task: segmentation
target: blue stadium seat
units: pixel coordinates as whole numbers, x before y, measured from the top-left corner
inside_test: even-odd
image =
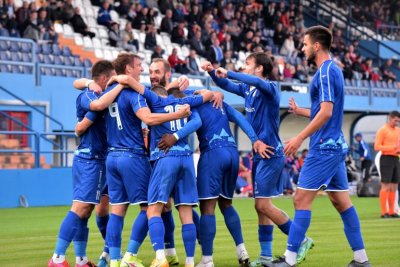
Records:
[[[27,52],[32,52],[32,45],[31,43],[27,43],[21,42],[20,47],[20,51],[22,52],[29,53]]]
[[[36,56],[38,57],[36,58],[39,63],[44,63],[44,55],[42,54],[37,54]]]
[[[63,57],[58,55],[54,55],[54,64],[59,65],[64,65],[64,59]]]
[[[345,79],[345,85],[347,86],[351,86],[351,82],[350,79]]]
[[[55,55],[62,55],[62,51],[58,45],[59,44],[53,44],[52,47],[52,54]]]
[[[0,72],[2,73],[11,72],[11,70],[10,65],[2,64],[0,64]]]
[[[21,66],[16,65],[12,65],[11,68],[11,72],[14,73],[22,73],[22,69]]]
[[[84,65],[80,59],[79,57],[74,57],[74,65],[80,67],[82,67]]]
[[[64,65],[69,66],[73,66],[74,64],[73,62],[74,58],[69,56],[64,56]]]
[[[361,85],[364,87],[370,87],[371,85],[369,81],[367,80],[361,80]]]
[[[42,67],[41,70],[41,74],[44,75],[54,75],[54,73],[53,69],[45,67]]]
[[[65,76],[65,70],[57,68],[55,70],[55,75],[58,76]]]
[[[22,57],[22,61],[25,62],[32,62],[32,54],[30,53],[21,53]]]
[[[65,46],[64,46],[62,50],[63,57],[64,56],[72,56],[72,53],[69,47]]]
[[[354,79],[351,80],[351,85],[354,87],[358,86],[357,85],[357,81]]]
[[[388,88],[388,83],[385,81],[381,81],[382,85],[382,88]]]
[[[9,31],[5,28],[0,28],[0,36],[9,37],[10,36]]]
[[[92,63],[89,59],[85,59],[84,62],[84,66],[90,68],[88,67],[92,67]]]
[[[11,59],[11,53],[8,51],[4,51],[6,52],[1,52],[0,55],[0,60],[10,61]]]
[[[40,45],[41,47],[41,53],[47,55],[51,54],[52,53],[52,49],[50,44],[48,44],[45,43]]]
[[[70,69],[66,69],[65,72],[65,76],[70,77],[75,77],[73,72],[74,71]]]
[[[20,49],[20,44],[19,42],[11,41],[10,44],[9,50],[13,52],[18,52]]]
[[[9,32],[9,36],[12,37],[17,38],[21,38],[19,31],[14,29],[11,29]]]
[[[11,54],[11,60],[14,61],[22,61],[22,56],[20,52],[14,52],[12,53]]]
[[[43,55],[44,59],[43,58],[43,63],[48,64],[54,64],[54,57],[51,55],[45,55],[47,54]]]
[[[379,88],[382,88],[383,86],[382,82],[380,81],[375,81],[375,86]]]
[[[0,40],[0,51],[7,51],[9,48],[9,41],[4,40]]]
[[[23,67],[22,65],[22,73],[27,74],[32,74],[33,72],[33,68],[32,66],[28,66],[24,65]]]

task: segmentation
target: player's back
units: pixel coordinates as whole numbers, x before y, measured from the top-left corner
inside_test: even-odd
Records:
[[[213,107],[213,102],[209,102],[202,105],[197,108],[202,122],[202,126],[197,130],[197,133],[199,141],[199,146],[202,153],[210,149],[221,147],[225,147],[229,146],[236,147],[236,144],[231,131],[228,117],[225,111],[227,104],[223,102],[223,108],[217,108]]]
[[[344,107],[344,81],[343,74],[339,67],[331,60],[327,60],[322,64],[317,72],[314,76],[310,86],[311,108],[311,113],[310,120],[312,120],[320,110],[322,102],[333,102],[333,107],[332,116],[320,129],[310,136],[310,150],[318,149],[329,150],[346,150],[348,147],[345,142],[341,127],[342,127]]]
[[[147,107],[146,103],[142,96],[130,89],[124,89],[118,96],[105,112],[105,119],[107,131],[107,141],[109,150],[118,149],[128,149],[140,153],[144,153],[145,150],[144,141],[141,128],[141,120],[136,116],[135,112],[143,107]],[[106,92],[116,86],[116,84],[107,88]]]
[[[90,111],[89,107],[92,100],[96,99],[100,96],[87,88],[76,98],[76,110],[77,120],[80,121],[86,116],[94,123],[80,136],[80,143],[77,150],[75,151],[75,155],[87,158],[97,158],[101,159],[105,158],[106,150],[107,146],[106,133],[104,118],[104,112],[94,112]]]

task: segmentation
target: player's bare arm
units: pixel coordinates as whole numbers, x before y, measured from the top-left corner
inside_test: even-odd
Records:
[[[124,88],[124,86],[120,85],[120,84],[116,86],[111,90],[104,94],[99,98],[95,100],[93,100],[90,104],[90,109],[93,111],[99,111],[103,110],[109,106],[111,104],[112,104],[115,99]]]
[[[96,83],[93,80],[85,78],[80,78],[82,79],[78,79],[73,82],[73,85],[75,89],[82,90],[86,88],[88,88],[93,91],[99,94],[102,92],[102,88]]]
[[[81,121],[76,124],[75,129],[75,135],[78,137],[85,133],[88,128],[93,124],[93,121],[89,120],[88,118],[84,117]]]
[[[294,155],[297,151],[305,139],[318,130],[331,118],[333,109],[333,102],[323,102],[319,105],[321,106],[320,110],[309,124],[296,136],[284,142],[285,144],[284,152],[286,156]]]
[[[304,108],[300,108],[296,103],[293,97],[292,96],[289,100],[289,112],[299,116],[301,116],[309,118],[310,116],[310,109]]]
[[[136,116],[146,124],[146,125],[151,126],[162,124],[162,123],[187,117],[191,115],[190,106],[188,105],[183,105],[178,111],[170,113],[152,113],[149,108],[141,108],[136,112]]]
[[[134,90],[138,93],[140,94],[144,94],[145,88],[145,87],[132,77],[127,75],[117,75],[111,77],[108,83],[109,84],[116,82],[123,86],[126,86]]]

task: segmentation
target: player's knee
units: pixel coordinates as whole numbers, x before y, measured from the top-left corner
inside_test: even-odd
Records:
[[[218,204],[221,211],[232,206],[232,200],[221,198],[218,200]]]

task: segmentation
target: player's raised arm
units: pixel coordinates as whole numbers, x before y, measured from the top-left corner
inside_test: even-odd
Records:
[[[277,84],[274,82],[267,80],[261,78],[254,75],[230,71],[226,71],[226,77],[230,79],[233,79],[247,84],[255,87],[265,94],[274,95],[276,92],[277,88]],[[217,73],[219,72],[221,68],[217,68]]]
[[[304,108],[300,108],[296,103],[293,97],[292,96],[289,100],[289,112],[299,116],[301,116],[309,118],[310,116],[310,109]]]
[[[99,98],[92,101],[91,100],[90,106],[90,110],[95,111],[99,111],[103,110],[109,106],[115,99],[124,88],[125,87],[119,84],[115,86],[115,87],[108,91]]]
[[[110,84],[116,82],[124,86],[126,86],[134,90],[140,94],[144,95],[145,86],[139,83],[137,80],[130,76],[122,74],[123,75],[119,75],[113,76],[111,77],[108,83]]]
[[[79,78],[81,79],[74,80],[73,85],[75,89],[82,90],[86,88],[88,88],[93,91],[99,94],[102,92],[102,88],[96,83],[93,80],[85,78]]]
[[[153,126],[161,124],[170,121],[184,118],[189,117],[191,113],[189,105],[184,105],[178,111],[170,113],[152,113],[150,109],[148,107],[144,107],[137,110],[136,115],[142,122],[149,126]]]

